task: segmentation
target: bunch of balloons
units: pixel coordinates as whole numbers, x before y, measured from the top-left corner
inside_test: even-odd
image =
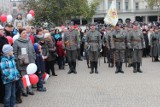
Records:
[[[3,23],[7,22],[9,22],[7,23],[12,22],[13,18],[12,15],[8,15],[2,14],[0,17],[1,22]]]
[[[30,21],[32,20],[35,15],[35,12],[32,10],[31,9],[27,15],[27,20]]]

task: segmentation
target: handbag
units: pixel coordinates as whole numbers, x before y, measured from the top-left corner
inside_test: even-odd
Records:
[[[22,65],[28,65],[29,63],[29,58],[28,54],[23,54],[18,56],[19,64]]]

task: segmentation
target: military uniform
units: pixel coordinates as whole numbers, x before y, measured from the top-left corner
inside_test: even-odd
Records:
[[[158,57],[160,56],[160,36],[159,32],[155,32],[151,34],[151,56],[155,58],[153,59],[156,61],[158,61]]]
[[[89,57],[91,68],[91,72],[89,73],[93,73],[94,71],[94,67],[95,69],[95,73],[98,73],[97,69],[98,65],[98,62],[99,52],[101,48],[101,39],[100,32],[96,30],[92,31],[91,30],[87,33],[86,38],[86,40],[89,46]]]
[[[128,44],[130,48],[132,51],[132,55],[133,67],[133,71],[134,73],[138,72],[142,72],[140,69],[140,65],[142,61],[142,49],[143,49],[145,45],[144,44],[144,40],[142,32],[138,29],[139,30],[133,30],[131,33],[130,38],[128,42]],[[136,22],[135,24],[137,26],[138,26]]]
[[[102,43],[103,43],[104,49],[103,48],[104,54],[104,61],[105,63],[105,58],[106,56],[108,61],[107,62],[109,63],[109,67],[113,67],[114,64],[112,63],[114,63],[113,58],[113,50],[111,46],[111,38],[112,34],[111,36],[112,32],[113,31],[108,31],[108,33],[107,31],[105,35],[104,35]],[[110,66],[110,64],[111,64],[111,65]]]
[[[116,72],[114,73],[120,73],[118,72],[123,73],[125,72],[122,70],[122,64],[124,60],[125,54],[126,42],[125,44],[126,40],[126,37],[123,32],[122,30],[115,30],[112,34],[112,45],[114,46],[112,46],[115,50],[115,56],[116,68]]]
[[[77,55],[78,43],[79,45],[78,40],[78,35],[77,31],[73,30],[71,30],[67,31],[64,35],[64,40],[66,52],[67,54],[68,62],[70,70],[68,73],[70,74],[71,73],[77,73],[76,70],[76,63]]]

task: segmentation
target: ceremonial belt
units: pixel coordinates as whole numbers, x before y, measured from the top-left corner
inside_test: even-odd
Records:
[[[123,39],[114,39],[115,42],[125,42],[125,40]]]
[[[98,43],[98,41],[96,40],[92,40],[88,42],[94,43]]]
[[[130,40],[133,42],[141,42],[141,40]]]

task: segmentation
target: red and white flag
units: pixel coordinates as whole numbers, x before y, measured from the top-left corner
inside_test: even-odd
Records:
[[[28,75],[24,75],[22,78],[23,83],[24,87],[27,87],[31,85],[29,78],[29,76]]]
[[[48,80],[49,76],[49,74],[45,73],[43,75],[43,80],[46,81]]]

